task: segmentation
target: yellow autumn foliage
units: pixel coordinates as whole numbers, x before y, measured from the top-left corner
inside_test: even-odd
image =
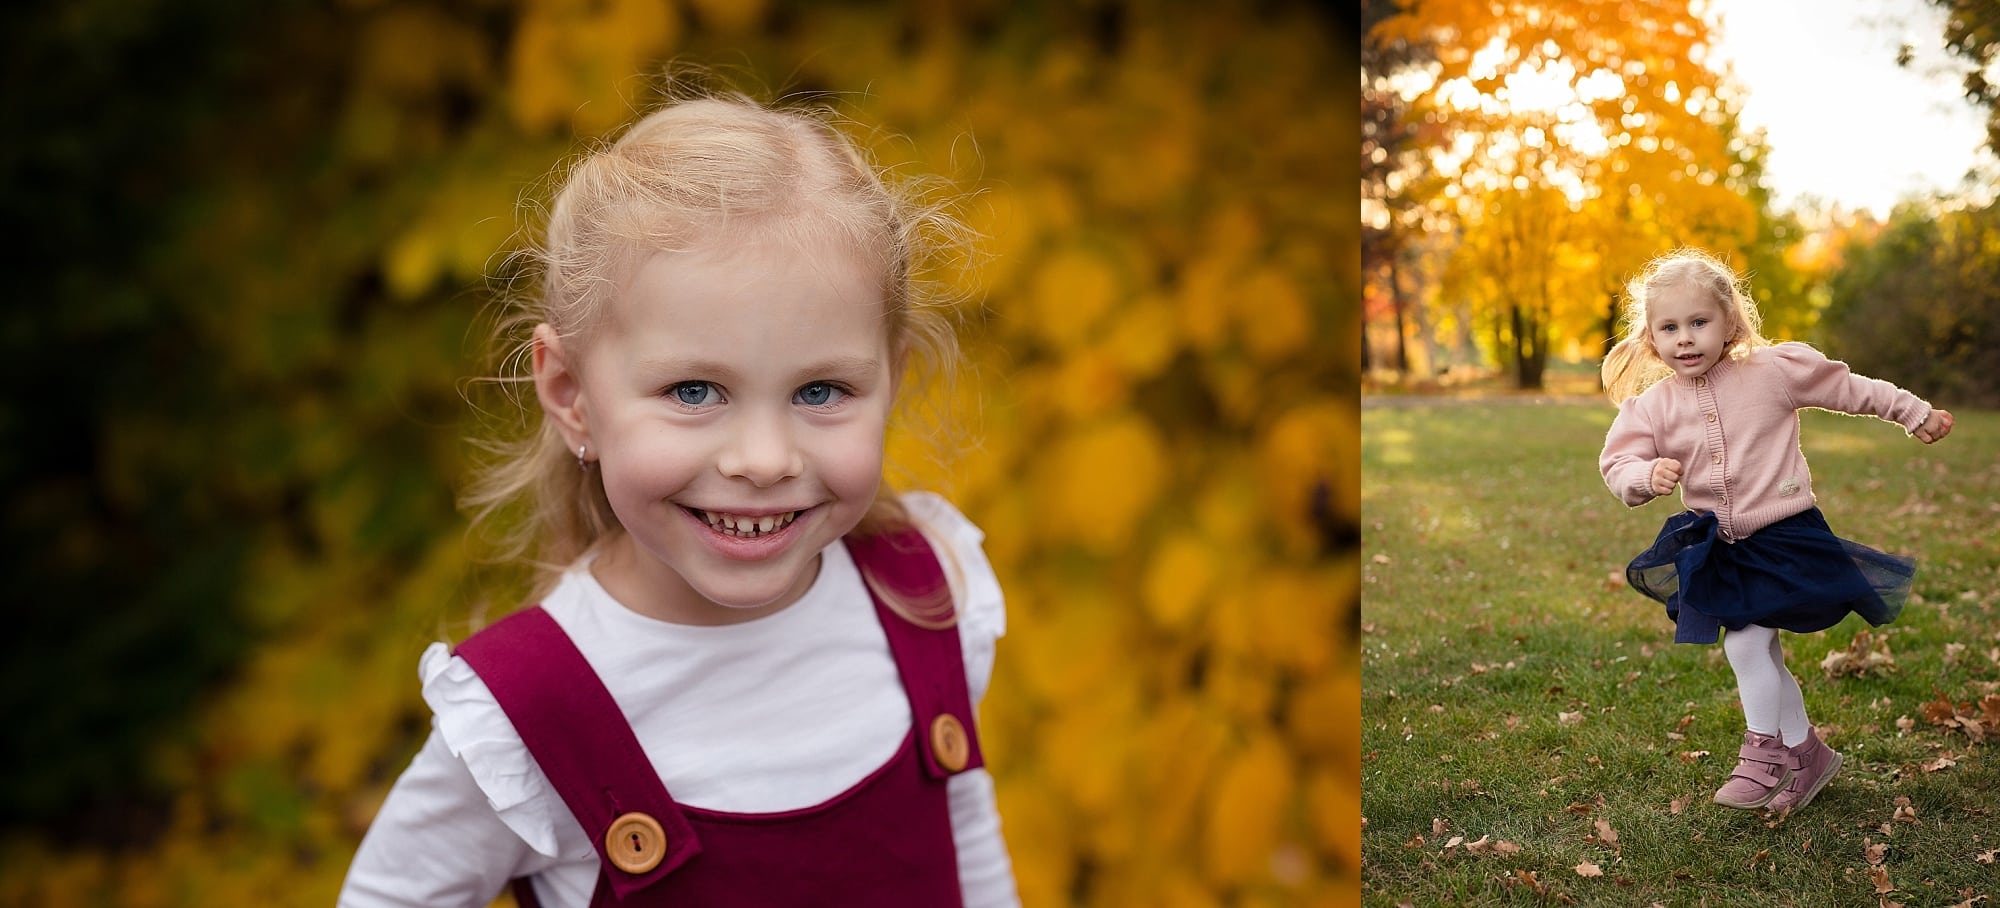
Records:
[[[516,123],[531,135],[568,125],[585,135],[602,133],[629,118],[640,81],[634,77],[648,69],[647,62],[671,50],[679,32],[679,14],[672,4],[661,0],[529,0],[514,35],[508,62],[508,90]]]
[[[1207,599],[1214,580],[1213,545],[1196,535],[1181,530],[1162,541],[1151,553],[1144,582],[1144,601],[1149,615],[1160,625],[1169,630],[1183,630],[1199,605]]]
[[[1271,861],[1283,836],[1294,795],[1295,769],[1282,743],[1272,734],[1259,732],[1236,754],[1217,781],[1206,812],[1202,852],[1210,879],[1224,883],[1241,884],[1265,880],[1271,874]]]
[[[1312,314],[1303,292],[1285,272],[1276,267],[1266,266],[1255,269],[1243,277],[1240,284],[1232,293],[1237,324],[1247,352],[1260,363],[1274,365],[1289,357],[1302,354],[1310,348],[1313,338]]]
[[[513,203],[540,171],[627,119],[669,59],[716,66],[756,93],[815,93],[866,128],[870,151],[900,174],[947,174],[968,193],[961,214],[982,239],[964,267],[931,273],[968,297],[960,312],[969,380],[929,400],[973,432],[967,446],[918,419],[895,427],[888,452],[898,486],[941,488],[978,524],[1008,600],[1008,622],[980,726],[1023,901],[1030,906],[1350,905],[1358,879],[1358,685],[1348,627],[1360,592],[1355,551],[1341,533],[1359,524],[1354,377],[1355,278],[1325,212],[1352,210],[1304,175],[1326,172],[1330,130],[1351,122],[1322,86],[1339,84],[1329,26],[1305,5],[1128,6],[1114,35],[1060,9],[997,4],[887,6],[720,0],[491,0],[474,16],[453,5],[346,4],[338,14],[364,18],[349,101],[327,118],[327,153],[357,171],[409,170],[355,231],[385,300],[365,314],[385,337],[430,331],[438,359],[469,350],[462,324],[439,315],[473,310],[511,235]],[[302,470],[321,478],[299,510],[324,542],[312,552],[261,539],[243,578],[263,644],[189,724],[188,740],[162,742],[154,770],[181,789],[153,843],[119,852],[0,843],[0,903],[46,905],[330,904],[358,839],[428,726],[414,667],[422,646],[515,606],[514,588],[473,571],[474,545],[458,526],[438,526],[419,555],[383,558],[384,506],[411,493],[346,465],[368,436],[327,400],[306,395],[283,417]],[[426,367],[401,344],[343,353],[356,387],[418,388],[456,403],[458,362]],[[287,226],[254,183],[212,201],[208,226],[231,248]],[[275,266],[242,274],[253,318],[284,320],[289,274]],[[290,352],[259,347],[238,352],[230,367],[251,376],[281,374]],[[439,108],[454,91],[479,93],[470,124],[451,128]],[[462,454],[442,440],[433,454],[438,485],[456,481]],[[217,334],[245,309],[195,315]]]
[[[1075,350],[1095,334],[1101,321],[1120,301],[1122,289],[1113,265],[1101,255],[1082,249],[1070,249],[1056,252],[1038,268],[1033,287],[1015,321],[1025,334],[1058,350]]]

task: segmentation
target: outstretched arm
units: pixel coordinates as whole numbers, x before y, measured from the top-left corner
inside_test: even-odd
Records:
[[[1870,415],[1898,424],[1913,436],[1925,425],[1932,425],[1931,406],[1920,397],[1889,382],[1855,374],[1845,363],[1830,359],[1809,345],[1798,343],[1783,343],[1771,348],[1773,359],[1783,376],[1793,405],[1800,408],[1811,407],[1857,415]]]

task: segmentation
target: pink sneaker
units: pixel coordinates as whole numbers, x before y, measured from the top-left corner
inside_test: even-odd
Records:
[[[1769,807],[1775,811],[1791,811],[1804,807],[1818,794],[1840,769],[1844,758],[1822,742],[1817,733],[1817,729],[1809,727],[1807,739],[1789,750],[1792,758],[1793,775],[1785,789],[1769,802]]]
[[[1739,761],[1726,784],[1714,794],[1713,801],[1736,809],[1753,810],[1762,808],[1781,795],[1793,778],[1794,754],[1776,737],[1746,731],[1739,753]]]

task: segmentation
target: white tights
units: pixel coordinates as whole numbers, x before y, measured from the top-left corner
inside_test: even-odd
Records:
[[[1800,686],[1785,665],[1782,647],[1775,629],[1752,624],[1741,629],[1725,631],[1722,642],[1725,653],[1735,673],[1748,729],[1758,734],[1779,736],[1786,746],[1795,746],[1805,740],[1809,727]]]

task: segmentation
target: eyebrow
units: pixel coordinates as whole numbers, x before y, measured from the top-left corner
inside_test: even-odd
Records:
[[[709,376],[731,379],[737,378],[737,371],[727,364],[716,360],[695,358],[691,359],[645,359],[640,361],[639,368],[651,372],[662,372],[676,375]],[[872,374],[881,368],[881,359],[863,356],[841,356],[810,363],[796,371],[800,377],[831,375],[845,377]]]

